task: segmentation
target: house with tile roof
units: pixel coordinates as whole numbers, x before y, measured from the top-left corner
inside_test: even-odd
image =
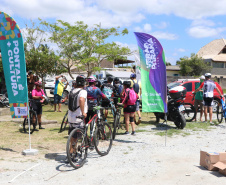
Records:
[[[212,68],[211,72],[212,76],[219,78],[226,78],[226,39],[222,39],[217,39],[207,44],[200,49],[197,54],[198,56],[203,58],[205,62],[206,62],[213,67]]]

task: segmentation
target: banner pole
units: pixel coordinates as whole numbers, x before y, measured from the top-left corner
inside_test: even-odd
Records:
[[[28,115],[27,118],[28,118],[28,125],[29,125],[29,147],[31,151],[31,134],[30,134],[30,120],[31,118],[30,117],[29,111],[31,111],[29,110],[30,109],[29,106],[28,106]],[[27,104],[28,105],[28,104]]]
[[[167,114],[165,112],[164,120],[165,118],[166,126],[165,139],[165,146],[166,148],[167,136],[167,129],[168,131],[167,124]]]

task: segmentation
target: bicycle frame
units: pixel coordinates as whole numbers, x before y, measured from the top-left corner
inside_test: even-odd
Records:
[[[221,98],[221,102],[223,113],[224,118],[226,118],[226,110],[225,103],[223,99],[224,98]]]

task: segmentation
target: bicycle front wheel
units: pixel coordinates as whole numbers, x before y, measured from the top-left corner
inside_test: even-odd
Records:
[[[221,104],[220,103],[217,107],[217,118],[219,123],[222,123],[223,119],[223,109]]]
[[[102,124],[98,125],[96,129],[95,128],[94,141],[94,145],[96,150],[99,155],[104,156],[108,154],[112,146],[112,141],[113,143],[112,136],[112,131],[110,125],[105,122]]]
[[[32,134],[35,128],[36,128],[37,122],[37,115],[35,111],[33,110],[29,110],[29,118],[24,118],[23,126],[23,130],[25,133],[29,133],[29,126],[28,119],[30,119],[30,133]]]
[[[68,111],[67,111],[62,121],[59,133],[63,132],[64,131],[65,131],[68,121]]]
[[[86,138],[83,130],[76,128],[78,129],[74,129],[70,134],[68,138],[66,149],[67,157],[70,164],[73,168],[77,169],[83,166],[85,162],[85,160],[87,156],[88,145],[87,138]]]
[[[192,104],[188,103],[184,103],[183,105],[185,109],[185,110],[182,111],[182,113],[184,116],[186,120],[186,122],[191,122],[194,118],[195,120],[196,112],[195,108]]]

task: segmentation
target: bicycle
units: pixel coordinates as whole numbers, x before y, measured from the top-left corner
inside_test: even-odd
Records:
[[[60,133],[66,130],[66,127],[68,123],[68,109],[64,116],[62,121],[59,133]]]
[[[224,117],[226,122],[226,106],[224,101],[222,97],[221,99],[221,103],[218,104],[217,109],[217,118],[219,123],[222,123]]]
[[[83,166],[87,157],[88,149],[92,150],[95,148],[96,151],[99,155],[104,156],[108,154],[112,146],[112,134],[111,127],[105,122],[103,120],[101,116],[100,110],[104,108],[98,106],[93,109],[96,110],[96,113],[87,124],[86,124],[84,129],[78,128],[74,129],[70,134],[67,141],[66,150],[68,160],[71,166],[77,169]],[[82,119],[85,124],[85,120],[83,116],[78,116],[76,117]],[[88,135],[88,134],[89,124],[90,126],[90,135]]]
[[[37,124],[37,115],[35,111],[33,109],[31,105],[33,101],[32,99],[29,99],[29,114],[25,119],[24,117],[23,126],[23,131],[26,133],[30,132],[29,131],[29,126],[28,119],[30,119],[30,130],[31,130],[30,134],[32,134],[33,133],[35,128],[36,128]],[[31,129],[31,124],[33,127],[33,129]]]
[[[113,139],[114,141],[116,134],[116,131],[118,134],[118,130],[119,130],[121,126],[120,123],[121,113],[121,109],[124,107],[119,105],[118,104],[118,108],[116,110],[115,119],[113,125],[113,133],[112,131]]]

